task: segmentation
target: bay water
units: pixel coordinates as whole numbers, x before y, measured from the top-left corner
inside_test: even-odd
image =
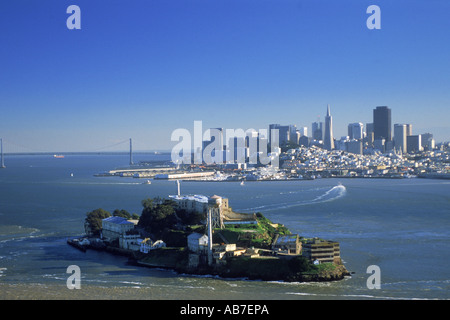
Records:
[[[94,174],[127,165],[129,155],[93,154],[67,154],[64,158],[42,155],[6,155],[6,169],[0,169],[0,299],[153,299],[157,300],[202,299],[265,300],[325,299],[450,299],[450,181],[425,179],[319,179],[313,180],[248,182],[241,186],[238,182],[181,182],[181,193],[188,194],[218,195],[229,198],[230,207],[239,212],[260,212],[274,222],[283,224],[293,232],[306,237],[317,237],[340,242],[342,261],[353,275],[341,281],[317,283],[293,283],[257,281],[177,274],[173,271],[128,265],[127,258],[96,251],[82,252],[66,244],[67,238],[83,235],[85,214],[97,208],[102,208],[111,212],[120,208],[139,215],[142,210],[141,201],[147,198],[166,197],[177,192],[175,181],[155,180],[149,185],[142,179],[119,177],[98,177]],[[71,265],[79,266],[81,273],[81,290],[68,290],[66,283],[69,276],[66,269]],[[381,289],[369,289],[367,268],[373,265],[380,267]],[[169,155],[135,154],[134,161],[169,161]]]

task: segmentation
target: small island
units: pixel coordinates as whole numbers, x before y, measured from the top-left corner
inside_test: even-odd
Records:
[[[291,232],[283,225],[272,222],[260,213],[249,214],[234,212],[228,203],[228,199],[216,195],[209,197],[201,195],[182,195],[178,194],[165,199],[159,198],[142,200],[142,215],[131,214],[124,210],[115,210],[112,214],[102,209],[97,209],[87,213],[85,221],[85,236],[68,240],[68,244],[84,251],[89,249],[100,250],[129,257],[129,262],[140,266],[172,269],[181,274],[218,276],[224,278],[243,278],[253,280],[299,282],[340,280],[349,275],[340,257],[340,247],[338,242],[316,238],[305,238]]]

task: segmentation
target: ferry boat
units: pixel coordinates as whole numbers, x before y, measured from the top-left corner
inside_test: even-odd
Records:
[[[58,155],[56,154],[52,156],[55,158],[64,158],[64,155]]]

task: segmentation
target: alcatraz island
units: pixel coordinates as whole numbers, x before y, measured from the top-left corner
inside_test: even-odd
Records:
[[[247,214],[235,212],[229,205],[228,199],[221,196],[181,195],[178,188],[178,194],[163,198],[146,199],[142,201],[143,210],[140,216],[116,209],[112,214],[104,209],[97,209],[87,213],[84,226],[86,234],[80,237],[68,239],[69,244],[81,250],[101,250],[114,254],[128,256],[129,262],[140,266],[172,269],[182,274],[219,276],[225,278],[241,278],[256,280],[295,282],[340,280],[349,275],[340,257],[340,247],[338,242],[315,238],[305,238],[291,232],[283,225],[272,222],[260,213]]]

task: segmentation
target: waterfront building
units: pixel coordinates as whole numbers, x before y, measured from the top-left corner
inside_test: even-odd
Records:
[[[281,235],[277,234],[274,240],[272,245],[272,249],[276,252],[278,252],[297,255],[300,254],[302,246],[301,247],[301,243],[299,240],[299,236],[298,234],[288,235]]]
[[[245,248],[237,248],[235,243],[229,244],[221,243],[223,244],[214,244],[213,250],[213,254],[214,262],[216,265],[225,264],[227,259],[230,258],[239,256],[245,254],[245,253],[247,249]]]
[[[325,119],[325,123],[324,142],[324,148],[330,151],[334,149],[334,139],[333,134],[332,117],[330,111],[330,106],[328,105],[327,109],[327,113]]]
[[[313,262],[317,261],[320,263],[337,263],[337,264],[341,262],[340,255],[340,247],[338,242],[325,240],[315,238],[308,241],[302,245],[302,255],[308,259]]]
[[[149,238],[142,239],[138,233],[132,234],[121,234],[118,239],[119,241],[119,248],[134,251],[138,251],[143,253],[147,253],[151,250],[157,249],[159,248],[166,247],[166,243],[162,240],[158,240],[154,242]]]
[[[386,142],[392,140],[391,127],[391,109],[386,106],[378,106],[373,111],[374,136],[374,139],[377,140],[385,139]]]
[[[151,250],[152,250],[153,241],[149,238],[145,238],[140,241],[139,251],[143,253],[147,253]]]
[[[116,216],[112,216],[104,219],[102,219],[102,237],[108,241],[112,241],[118,239],[121,235],[125,235],[128,231],[133,230],[138,221],[131,221],[124,218]]]
[[[156,174],[153,179],[161,179],[176,180],[180,180],[193,179],[206,177],[215,175],[215,171],[204,171],[200,172],[191,172],[175,173],[171,174],[167,173]]]
[[[208,235],[204,234],[196,233],[191,233],[187,238],[187,243],[189,251],[188,262],[188,267],[195,268],[199,266],[200,264],[205,265],[208,263],[209,249],[210,244]]]
[[[141,246],[141,242],[143,241],[138,233],[127,234],[125,233],[126,234],[121,234],[118,239],[119,241],[119,247],[123,249],[135,251],[139,251]]]

